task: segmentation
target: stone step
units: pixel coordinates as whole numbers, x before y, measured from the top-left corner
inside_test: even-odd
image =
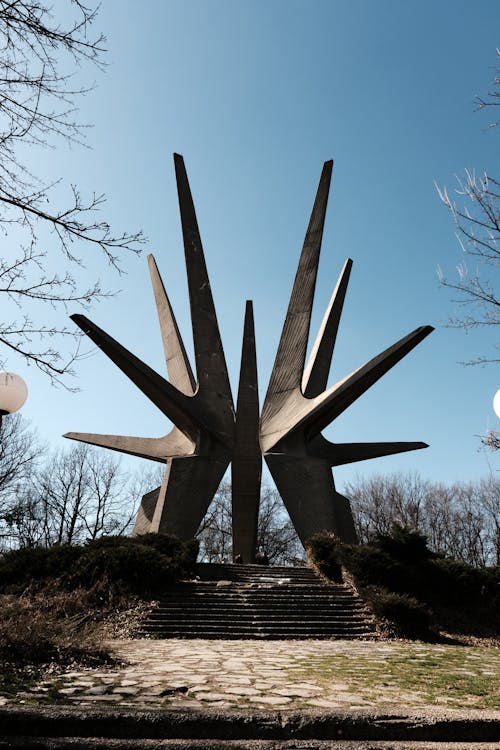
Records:
[[[208,606],[212,605],[237,606],[242,606],[249,605],[258,607],[263,606],[279,607],[288,609],[295,607],[302,609],[308,609],[314,606],[325,606],[332,605],[348,608],[352,606],[362,606],[362,603],[356,601],[351,599],[336,600],[332,601],[327,597],[308,598],[276,597],[272,596],[266,597],[232,596],[216,596],[218,597],[193,595],[193,597],[183,596],[168,598],[162,597],[161,604],[167,606],[176,603],[183,605],[191,603],[195,606]]]
[[[373,621],[365,605],[353,590],[342,584],[332,584],[324,581],[310,568],[271,567],[255,565],[199,564],[196,580],[182,582],[171,588],[162,596],[158,606],[143,623],[142,632],[161,638],[250,639],[274,639],[369,638],[375,635]]]
[[[314,610],[307,612],[281,612],[270,609],[266,610],[254,610],[250,608],[225,610],[221,609],[205,609],[201,612],[197,609],[186,609],[178,608],[174,609],[162,608],[151,613],[148,618],[155,620],[167,618],[188,619],[197,618],[202,619],[208,617],[227,620],[255,618],[284,620],[325,619],[329,620],[348,619],[366,619],[367,612],[362,610],[355,611],[337,610]]]
[[[306,630],[274,630],[255,628],[222,632],[220,629],[196,630],[190,630],[182,627],[177,629],[153,631],[147,630],[147,635],[163,639],[223,640],[255,640],[259,639],[278,640],[316,640],[329,639],[350,640],[359,639],[366,640],[375,638],[373,631],[366,629],[359,629],[347,628],[340,630],[331,630],[321,629],[316,631]]]
[[[289,612],[285,618],[278,612],[233,612],[229,614],[222,612],[215,612],[211,610],[204,612],[190,612],[187,618],[181,610],[164,610],[160,612],[153,612],[148,618],[148,622],[160,622],[168,618],[169,622],[189,620],[199,622],[204,622],[210,619],[219,622],[252,622],[256,621],[263,622],[304,622],[305,617],[301,615],[295,615]],[[362,622],[366,620],[366,614],[362,612],[354,614],[350,612],[340,612],[332,615],[328,612],[313,612],[307,618],[307,622]]]
[[[257,604],[260,602],[272,601],[277,603],[281,602],[279,601],[297,604],[301,602],[308,603],[312,603],[320,601],[329,601],[341,603],[348,603],[354,601],[358,601],[354,597],[345,595],[341,597],[323,592],[317,595],[311,594],[303,595],[299,595],[295,592],[281,592],[271,591],[267,592],[231,591],[222,591],[206,592],[193,590],[192,592],[171,592],[167,597],[164,593],[161,598],[162,601],[171,601],[175,600],[179,601],[188,600],[201,601],[251,601]]]
[[[216,633],[221,638],[226,638],[232,633],[245,633],[250,637],[250,633],[287,633],[291,637],[299,633],[306,633],[310,635],[321,633],[328,634],[365,633],[370,629],[363,624],[346,623],[336,625],[329,624],[316,627],[302,624],[291,625],[282,623],[273,625],[258,623],[250,623],[246,626],[240,625],[228,626],[221,630],[220,623],[206,624],[198,626],[191,624],[177,624],[173,623],[171,627],[165,624],[148,626],[148,633],[169,633],[176,630],[181,630],[187,633],[200,633],[209,634],[212,638]]]
[[[225,602],[221,601],[213,602],[191,602],[186,600],[185,602],[161,602],[155,611],[163,613],[181,611],[192,613],[196,611],[205,612],[210,611],[223,613],[228,611],[242,613],[253,611],[265,614],[266,612],[278,614],[282,616],[287,613],[305,616],[313,612],[321,612],[333,615],[344,612],[351,615],[366,614],[368,610],[362,605],[354,602],[349,605],[342,605],[334,603],[316,603],[312,606],[305,605],[289,607],[284,603],[277,604],[272,602],[264,603],[257,606],[250,602]]]

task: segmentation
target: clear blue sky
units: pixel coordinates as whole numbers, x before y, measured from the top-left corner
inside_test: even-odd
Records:
[[[95,125],[87,137],[92,150],[61,149],[37,157],[35,169],[108,194],[106,214],[117,230],[142,228],[150,240],[142,258],[126,259],[126,275],[116,279],[97,255],[89,260],[89,270],[122,294],[91,309],[89,317],[160,372],[165,370],[145,256],[154,251],[187,344],[192,348],[187,293],[172,157],[175,150],[186,158],[234,392],[237,384],[245,299],[254,300],[261,398],[265,392],[322,163],[333,157],[335,165],[312,324],[314,335],[346,256],[355,260],[330,382],[336,381],[419,325],[432,324],[437,330],[368,392],[325,433],[332,441],[423,440],[431,445],[427,450],[340,468],[335,473],[338,488],[358,474],[414,470],[431,479],[446,481],[477,479],[498,466],[499,458],[478,451],[478,435],[500,425],[490,406],[500,382],[497,366],[467,368],[458,363],[490,350],[495,343],[493,331],[465,333],[444,327],[452,308],[448,291],[438,288],[437,264],[451,277],[462,258],[450,216],[439,201],[433,182],[453,188],[455,175],[467,167],[499,175],[500,131],[487,131],[488,113],[474,113],[474,96],[488,91],[494,76],[499,38],[500,6],[497,2],[406,0],[314,0],[199,0],[106,0],[96,23],[108,37],[109,67],[105,74],[94,73],[99,88],[82,102],[81,118]],[[8,366],[26,378],[31,392],[23,412],[54,446],[63,444],[60,435],[68,430],[158,436],[169,430],[164,418],[98,350],[78,365],[78,394],[53,389],[39,374],[10,359]]]

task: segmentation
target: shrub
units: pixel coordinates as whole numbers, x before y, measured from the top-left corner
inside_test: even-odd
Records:
[[[337,582],[342,582],[342,573],[341,564],[338,555],[338,541],[333,534],[323,533],[319,533],[310,538],[306,544],[306,551],[309,558],[320,573],[330,580]]]
[[[174,578],[170,559],[162,555],[155,550],[144,545],[130,544],[106,548],[88,549],[79,558],[72,567],[70,571],[61,577],[63,585],[91,586],[100,580],[104,578],[125,588],[129,591],[144,595],[150,595],[157,589],[160,582],[164,585],[168,585]]]
[[[418,531],[406,526],[401,526],[394,523],[389,534],[378,534],[376,541],[376,546],[386,552],[393,558],[404,563],[414,564],[428,559],[435,555],[427,548],[427,537]]]
[[[23,588],[27,586],[33,581],[42,581],[47,579],[60,577],[65,571],[70,570],[82,552],[80,547],[68,545],[61,545],[48,548],[39,547],[18,549],[4,553],[0,558],[0,591],[4,591],[10,588]]]
[[[149,534],[133,538],[121,536],[107,537],[92,541],[83,546],[73,545],[56,546],[49,548],[29,548],[7,552],[0,559],[0,591],[21,591],[32,584],[57,579],[63,587],[70,588],[75,586],[92,587],[99,581],[104,579],[110,584],[116,584],[125,590],[144,596],[150,596],[175,580],[191,575],[194,569],[199,544],[194,540],[186,542],[164,535]]]
[[[376,614],[396,624],[399,633],[412,637],[429,634],[429,616],[447,631],[490,635],[498,633],[500,618],[500,568],[480,569],[455,560],[443,558],[428,551],[424,535],[407,528],[394,526],[391,534],[379,536],[371,545],[348,545],[341,543],[330,535],[318,535],[311,539],[307,547],[311,560],[324,575],[334,580],[339,566],[345,567],[352,576],[357,587],[370,602]],[[377,591],[372,602],[370,591]]]
[[[431,635],[431,613],[423,604],[413,597],[388,591],[382,588],[371,587],[363,590],[363,594],[370,604],[376,616],[381,619],[389,622],[396,634],[403,637],[428,639]]]

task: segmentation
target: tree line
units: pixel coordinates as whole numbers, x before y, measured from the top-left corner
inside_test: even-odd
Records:
[[[121,458],[112,453],[81,444],[68,446],[66,450],[53,451],[44,446],[27,421],[18,414],[5,418],[0,443],[0,551],[15,547],[50,546],[57,544],[80,543],[106,535],[130,533],[141,496],[161,483],[161,466],[131,472],[123,468]],[[447,484],[426,480],[416,473],[399,473],[358,478],[344,487],[343,492],[350,499],[359,541],[365,544],[380,535],[389,533],[394,524],[418,530],[426,536],[431,550],[479,567],[500,564],[500,481],[493,475],[475,482]],[[277,491],[265,483],[262,488],[258,530],[258,546],[268,557],[271,564],[294,564],[304,559],[304,551]],[[232,561],[231,526],[231,484],[224,479],[197,533],[200,543],[200,559],[209,562]]]
[[[123,470],[120,459],[106,452],[94,450],[82,444],[63,450],[51,451],[18,413],[4,419],[0,444],[0,549],[80,543],[105,535],[127,533],[131,527],[138,499],[155,483],[158,472],[149,470],[130,472]]]
[[[381,534],[388,534],[394,524],[417,530],[426,536],[429,550],[460,560],[477,567],[500,564],[500,481],[492,475],[474,482],[457,482],[450,485],[426,480],[417,473],[378,475],[347,484],[343,491],[350,499],[360,543],[368,543]]]

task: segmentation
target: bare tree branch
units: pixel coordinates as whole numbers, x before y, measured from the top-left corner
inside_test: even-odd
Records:
[[[463,253],[476,260],[477,264],[472,274],[464,261],[456,266],[457,276],[455,281],[447,277],[438,267],[438,277],[442,286],[458,293],[451,301],[459,307],[467,307],[467,314],[452,316],[448,322],[449,326],[470,330],[487,326],[495,326],[500,324],[500,299],[496,291],[500,266],[500,182],[485,172],[479,178],[474,171],[465,170],[463,177],[457,177],[457,185],[454,198],[450,197],[447,189],[436,186],[440,199],[451,214],[456,227],[456,235]],[[495,89],[484,98],[477,98],[478,109],[482,109],[500,104],[500,92]],[[500,359],[496,354],[479,355],[463,364],[475,364],[498,363]],[[497,72],[494,82],[495,87],[500,85],[500,76]],[[494,349],[500,349],[498,342]],[[495,122],[490,125],[495,126],[499,122]]]
[[[32,314],[43,319],[45,306],[56,308],[72,301],[85,306],[108,295],[98,281],[85,287],[69,269],[72,265],[78,272],[84,265],[84,252],[93,247],[100,251],[109,265],[120,273],[123,253],[129,251],[137,253],[145,240],[142,232],[121,232],[115,235],[108,221],[96,215],[104,206],[105,196],[97,192],[85,198],[75,184],[69,184],[67,203],[61,204],[62,180],[46,181],[42,176],[33,174],[25,162],[26,148],[57,148],[62,143],[84,145],[88,126],[78,120],[78,101],[94,88],[94,84],[86,85],[79,83],[80,70],[89,65],[105,70],[106,40],[102,34],[93,34],[93,28],[99,8],[88,6],[80,0],[67,0],[67,4],[75,10],[73,20],[62,23],[54,16],[52,8],[46,0],[0,0],[0,228],[6,236],[14,227],[26,234],[25,248],[0,260],[0,289],[9,301],[21,306],[27,301],[37,303]],[[7,323],[8,316],[3,310],[0,340],[9,349],[40,368],[54,382],[63,382],[77,356],[77,349],[68,352],[63,342],[70,337],[70,331],[45,323],[33,327],[30,314],[23,318],[25,330],[17,322]],[[57,249],[62,255],[65,270],[60,276],[47,272],[47,251],[40,248],[39,235],[45,226],[54,242],[50,247],[51,257]],[[47,336],[54,340],[48,348],[42,342]],[[0,351],[0,365],[4,365],[7,354]],[[74,335],[74,346],[78,346],[79,333]]]

